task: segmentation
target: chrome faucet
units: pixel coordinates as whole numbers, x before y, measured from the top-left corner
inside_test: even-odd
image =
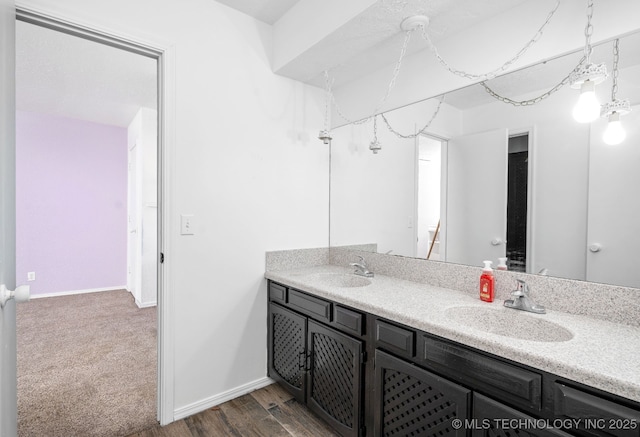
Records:
[[[357,257],[360,259],[360,262],[349,263],[351,264],[349,265],[355,268],[354,274],[361,276],[368,277],[373,277],[374,273],[368,270],[364,257],[360,256]]]
[[[517,279],[517,289],[511,292],[513,299],[507,300],[504,301],[504,306],[510,308],[540,314],[547,313],[544,307],[533,303],[529,296],[530,292],[528,286],[524,280]]]

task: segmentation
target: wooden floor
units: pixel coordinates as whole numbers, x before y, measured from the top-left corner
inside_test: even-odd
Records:
[[[339,437],[312,412],[276,384],[264,388],[225,403],[213,408],[163,427],[157,426],[135,434],[128,437],[187,437],[204,436],[208,437],[217,436],[258,436],[267,437],[278,436],[287,437],[294,436],[317,437]]]

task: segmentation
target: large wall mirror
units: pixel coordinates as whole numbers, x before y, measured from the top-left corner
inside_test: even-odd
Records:
[[[619,37],[619,71],[617,79],[617,98],[631,100],[632,112],[620,118],[627,137],[620,145],[607,146],[601,138],[608,121],[605,117],[585,125],[575,121],[571,113],[580,93],[567,85],[532,106],[515,106],[493,99],[480,83],[377,116],[376,135],[383,148],[375,155],[368,147],[374,136],[373,122],[335,128],[331,145],[330,246],[376,243],[377,252],[478,266],[487,258],[497,264],[500,257],[507,257],[510,270],[640,288],[640,32]],[[571,72],[584,53],[580,51],[510,73],[486,82],[495,92],[516,100],[530,99],[552,88]],[[614,40],[594,46],[592,63],[604,62],[612,73]],[[612,75],[595,90],[601,103],[611,101]],[[415,138],[402,137],[419,131],[436,110],[438,114],[423,134]]]

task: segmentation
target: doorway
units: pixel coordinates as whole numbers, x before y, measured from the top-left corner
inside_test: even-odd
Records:
[[[163,70],[162,63],[162,52],[124,40],[120,40],[90,31],[85,28],[77,27],[72,24],[50,18],[45,18],[34,13],[17,10],[18,25],[22,24],[35,25],[53,30],[75,38],[96,43],[102,43],[111,48],[122,49],[137,56],[144,56],[153,60],[156,64],[154,71],[156,83],[155,87],[158,94],[156,101],[162,102],[162,75]],[[147,205],[158,210],[154,223],[157,229],[151,229],[145,234],[153,236],[157,244],[154,259],[154,265],[157,269],[157,273],[153,274],[157,280],[157,289],[158,303],[162,306],[162,295],[163,289],[162,284],[163,276],[158,262],[159,258],[159,253],[162,247],[162,231],[161,184],[158,184],[152,196],[154,200],[153,205]],[[159,140],[155,148],[157,159],[156,163],[151,166],[158,171],[158,180],[162,182],[161,162],[162,140],[161,133],[165,131],[162,122],[163,107],[161,102],[158,106],[157,124],[156,133]],[[158,393],[157,416],[162,423],[167,423],[165,410],[162,409],[163,401],[160,397],[163,392],[156,387],[156,392]],[[162,315],[159,311],[157,324],[158,334],[158,344],[162,344]],[[163,367],[158,353],[156,353],[156,361],[160,361],[158,368],[161,372]],[[163,378],[160,372],[156,385],[162,384]],[[48,45],[48,40],[42,43]],[[123,207],[126,211],[126,201]],[[126,164],[126,150],[125,152],[125,166]],[[60,397],[65,395],[59,392]],[[107,410],[102,413],[107,414]]]
[[[417,139],[418,143],[417,160],[417,227],[417,250],[416,257],[432,260],[440,260],[441,223],[442,183],[442,158],[443,140],[428,136],[421,135]]]
[[[529,133],[509,137],[508,144],[507,196],[507,223],[506,254],[509,271],[527,272],[527,251],[528,221],[528,213],[529,149]]]

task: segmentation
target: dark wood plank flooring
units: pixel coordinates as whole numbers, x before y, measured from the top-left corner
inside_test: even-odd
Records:
[[[164,427],[157,426],[129,436],[130,437],[193,437],[230,436],[243,437],[247,436],[266,437],[339,437],[327,425],[312,412],[297,401],[277,384],[269,386],[171,424]]]

